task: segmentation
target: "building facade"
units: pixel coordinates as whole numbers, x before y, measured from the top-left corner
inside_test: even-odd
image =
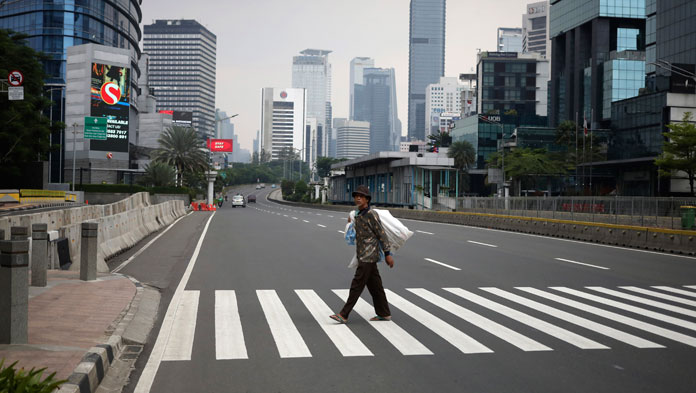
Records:
[[[547,89],[549,77],[549,61],[537,53],[489,52],[482,52],[478,54],[477,75],[478,79],[477,84],[477,113],[482,114],[501,114],[513,110],[520,116],[547,116]]]
[[[563,121],[582,118],[584,114],[591,122],[592,129],[609,128],[611,121],[611,102],[636,96],[644,86],[645,38],[646,13],[645,0],[597,0],[593,1],[577,0],[552,0],[550,6],[549,35],[552,41],[550,126],[556,126]]]
[[[193,127],[201,134],[212,138],[215,134],[216,41],[216,36],[197,21],[183,19],[179,20],[157,20],[152,24],[144,26],[144,51],[150,55],[150,83],[158,102],[158,110],[173,110],[193,113]]]
[[[548,1],[532,3],[527,5],[527,13],[523,14],[522,29],[522,51],[526,53],[531,52],[535,52],[540,53],[543,57],[548,58],[548,54],[550,50],[550,43],[548,33],[548,11],[549,5]]]
[[[523,52],[523,35],[522,28],[511,28],[501,27],[497,29],[497,43],[496,48],[498,52]]]
[[[370,152],[397,150],[401,132],[397,113],[395,73],[394,68],[364,68],[363,73],[363,79],[362,84],[355,84],[355,95],[354,120],[370,122]]]
[[[349,89],[350,93],[349,100],[349,120],[354,120],[354,99],[354,86],[357,84],[363,84],[363,70],[366,68],[374,68],[374,59],[367,57],[356,57],[351,60],[350,65],[350,82]]]
[[[292,87],[305,89],[307,97],[306,110],[308,118],[315,118],[322,130],[317,136],[317,141],[313,142],[316,146],[318,156],[324,156],[328,155],[328,150],[330,135],[327,135],[327,129],[331,129],[331,76],[332,72],[328,57],[331,52],[330,50],[308,49],[301,51],[299,56],[293,56],[292,75]]]
[[[370,153],[370,126],[369,122],[342,119],[338,120],[335,125],[337,132],[337,158],[344,158],[351,159],[363,156]]]
[[[426,119],[425,109],[426,89],[429,84],[437,83],[440,77],[444,76],[445,67],[445,34],[446,0],[410,0],[409,50],[409,74],[408,97],[408,136],[410,140],[424,140],[426,135],[425,123]]]
[[[272,161],[278,159],[282,150],[290,148],[297,152],[303,149],[307,152],[304,139],[306,122],[307,122],[305,105],[307,98],[305,89],[285,88],[262,88],[262,97],[261,130],[261,145],[259,149],[271,154]]]
[[[139,44],[142,37],[140,26],[142,19],[140,1],[134,0],[111,2],[100,0],[93,0],[87,3],[28,1],[6,1],[0,7],[0,28],[10,30],[27,35],[26,41],[29,47],[48,56],[42,62],[47,76],[44,82],[47,97],[53,102],[53,106],[46,112],[52,121],[66,122],[65,113],[67,49],[72,46],[91,43],[116,48],[124,49],[129,52],[131,75],[131,84],[137,101],[137,83],[140,73],[138,64],[141,53]],[[62,182],[66,180],[63,176],[65,151],[65,135],[57,130],[51,137],[51,144],[61,146],[58,151],[51,152],[49,182]],[[134,109],[137,110],[137,102],[134,102]]]
[[[443,131],[441,127],[443,120],[446,122],[463,117],[469,116],[474,109],[473,105],[475,91],[470,87],[461,83],[457,77],[441,77],[439,83],[428,85],[426,92],[426,129],[428,135]],[[444,131],[449,130],[446,126]]]

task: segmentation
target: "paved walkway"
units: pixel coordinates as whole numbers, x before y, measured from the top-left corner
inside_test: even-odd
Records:
[[[47,287],[30,287],[29,312],[28,322],[29,328],[27,345],[0,345],[0,359],[5,358],[5,366],[19,360],[18,366],[28,369],[47,367],[45,375],[55,371],[58,379],[67,379],[90,347],[104,342],[109,336],[136,293],[136,288],[132,281],[120,275],[99,274],[97,280],[89,282],[79,281],[79,272],[67,271],[49,270]]]

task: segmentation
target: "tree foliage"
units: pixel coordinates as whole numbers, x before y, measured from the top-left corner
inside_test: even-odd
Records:
[[[476,162],[476,153],[472,144],[466,141],[458,141],[451,144],[448,151],[448,158],[454,158],[454,166],[458,169],[464,172],[468,172],[468,170],[474,167]]]
[[[45,159],[45,155],[49,150],[50,120],[41,113],[50,106],[50,100],[43,95],[43,88],[45,75],[41,61],[44,57],[29,47],[25,43],[26,36],[9,31],[0,29],[0,74],[4,79],[12,70],[19,70],[24,76],[23,86],[24,90],[24,100],[16,101],[9,101],[6,93],[0,94],[0,182],[8,186],[19,180],[24,166],[29,162]],[[53,127],[62,127],[62,124],[56,123]]]
[[[663,153],[655,160],[655,164],[659,169],[660,175],[665,176],[670,176],[679,171],[686,173],[689,181],[691,194],[694,195],[694,179],[696,176],[696,124],[692,123],[692,112],[686,112],[683,117],[682,122],[667,125],[670,131],[662,134],[667,138],[663,143]]]
[[[330,175],[331,165],[335,164],[342,161],[347,160],[344,158],[339,159],[330,157],[318,157],[316,163],[317,173],[320,178],[327,177]]]
[[[435,134],[432,134],[427,136],[428,141],[428,145],[432,147],[449,147],[452,142],[452,135],[448,132],[443,132],[439,131]]]
[[[154,153],[155,161],[170,165],[177,169],[177,185],[183,185],[182,182],[201,174],[209,168],[207,155],[204,149],[204,142],[199,136],[193,128],[175,126],[171,126],[162,134],[158,141],[160,146]],[[190,182],[185,184],[192,185]]]
[[[488,166],[494,168],[502,168],[504,159],[504,175],[505,179],[511,178],[513,182],[521,186],[524,184],[532,188],[536,188],[537,178],[545,176],[566,174],[566,169],[563,163],[557,161],[544,149],[521,148],[506,152],[504,157],[501,154],[495,153],[490,156],[488,160]]]
[[[176,171],[169,165],[154,161],[145,167],[145,173],[139,180],[140,183],[146,186],[157,187],[168,187],[174,185],[176,178]]]

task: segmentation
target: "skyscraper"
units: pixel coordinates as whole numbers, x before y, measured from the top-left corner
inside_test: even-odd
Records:
[[[439,81],[440,76],[444,76],[445,52],[445,28],[446,0],[410,0],[409,57],[408,117],[408,137],[412,140],[425,140],[425,92],[428,85]]]
[[[356,57],[351,60],[350,65],[350,83],[349,88],[350,92],[349,101],[349,119],[354,120],[354,84],[363,84],[363,69],[368,68],[374,67],[374,59],[367,57]]]
[[[181,20],[156,20],[154,24],[144,26],[144,51],[150,55],[150,81],[156,97],[158,110],[169,110],[193,112],[193,127],[205,136],[213,136],[215,132],[215,94],[216,72],[216,36],[195,20]]]
[[[549,49],[548,26],[548,1],[532,3],[527,5],[527,13],[523,15],[523,29],[522,38],[523,52],[536,52],[541,54],[546,57]]]
[[[317,141],[316,146],[317,156],[324,156],[328,155],[329,136],[326,130],[331,128],[331,64],[329,63],[328,56],[331,52],[330,50],[306,49],[300,52],[301,56],[293,56],[292,79],[292,87],[306,89],[307,98],[306,113],[308,118],[316,118],[318,123],[318,127],[321,126],[321,131],[317,136]]]
[[[497,51],[502,52],[523,52],[523,45],[522,28],[508,28],[502,27],[497,29]]]
[[[282,150],[289,148],[299,150],[305,148],[303,139],[306,121],[305,112],[306,93],[305,89],[262,88],[262,110],[261,149],[270,154],[273,160],[278,159]]]
[[[350,159],[359,157],[370,153],[370,123],[362,121],[352,121],[344,119],[337,119],[336,123],[337,135],[337,157]]]
[[[395,85],[395,72],[393,68],[364,68],[363,73],[363,79],[362,84],[355,84],[355,95],[354,120],[370,122],[370,152],[389,151],[397,151],[400,141],[400,128],[398,124]]]

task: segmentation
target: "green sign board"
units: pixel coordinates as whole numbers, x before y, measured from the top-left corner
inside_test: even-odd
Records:
[[[107,140],[107,117],[85,117],[84,137],[85,139],[100,140]]]

